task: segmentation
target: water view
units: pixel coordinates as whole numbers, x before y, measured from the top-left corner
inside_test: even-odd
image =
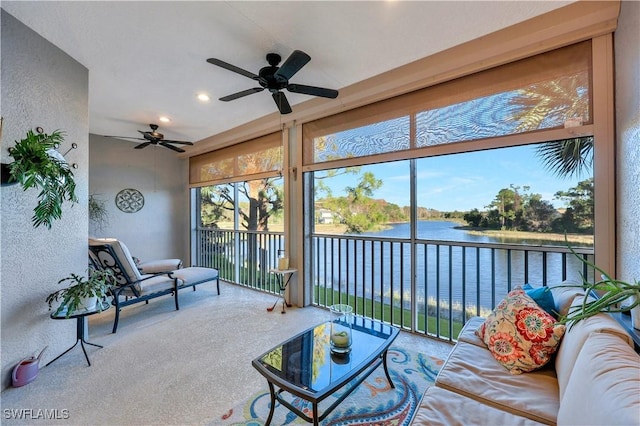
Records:
[[[408,240],[410,233],[410,223],[395,224],[380,232],[369,232],[360,235],[314,236],[314,282],[321,287],[404,307],[411,306],[413,293],[419,311],[425,309],[425,302],[438,303],[447,310],[449,305],[477,312],[491,309],[511,288],[528,283],[537,286],[559,282],[564,278],[580,280],[583,263],[571,254],[560,252],[565,243],[550,241],[496,238],[489,235],[469,233],[456,222],[446,221],[419,221],[417,227],[417,239],[414,245]],[[413,284],[411,277],[416,274]]]

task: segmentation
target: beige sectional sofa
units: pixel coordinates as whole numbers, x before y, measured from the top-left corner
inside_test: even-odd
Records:
[[[599,314],[567,328],[554,359],[541,369],[532,372],[514,375],[497,362],[475,331],[484,322],[483,318],[475,317],[466,324],[435,382],[425,393],[413,421],[413,425],[534,425],[538,424],[565,425],[640,425],[640,356],[634,351],[632,339],[618,322],[607,314]],[[565,287],[557,287],[552,289],[557,312],[565,312],[571,304],[580,303],[583,296]]]

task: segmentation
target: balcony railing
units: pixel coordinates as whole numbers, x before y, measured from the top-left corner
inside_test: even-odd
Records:
[[[196,234],[196,261],[199,266],[213,267],[219,270],[220,278],[227,281],[271,293],[279,293],[278,276],[269,271],[277,266],[277,258],[279,250],[284,249],[284,235],[280,232],[248,231],[240,231],[200,228]]]
[[[414,332],[454,341],[464,324],[471,316],[487,314],[513,287],[527,283],[537,286],[561,282],[568,279],[581,280],[581,273],[590,280],[592,272],[565,247],[539,246],[426,240],[422,239],[413,240],[378,237],[313,234],[310,257],[311,271],[306,272],[311,278],[312,304],[323,307],[338,303],[346,303],[352,305],[356,314],[386,322]],[[198,233],[198,265],[219,268],[221,278],[238,284],[272,293],[279,292],[277,277],[268,271],[277,265],[277,251],[284,247],[283,233],[201,229]],[[593,261],[593,251],[590,247],[574,249],[582,258]]]
[[[338,302],[352,305],[356,314],[374,318],[410,330],[449,340],[455,340],[461,328],[471,316],[486,315],[513,287],[527,283],[537,286],[558,283],[568,279],[581,281],[581,274],[590,279],[586,265],[578,259],[565,247],[536,246],[444,241],[395,239],[379,237],[314,235],[312,239],[313,261],[313,300],[316,305],[329,306]],[[593,250],[588,247],[574,250],[585,259],[593,261]]]

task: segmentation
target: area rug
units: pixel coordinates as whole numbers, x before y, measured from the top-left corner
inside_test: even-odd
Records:
[[[387,356],[388,369],[395,388],[389,386],[382,366],[378,367],[373,373],[326,418],[320,423],[324,426],[338,425],[409,425],[425,390],[433,383],[443,361],[431,356],[397,347],[391,347]],[[265,379],[265,391],[256,394],[232,408],[219,419],[212,421],[210,425],[236,425],[255,426],[264,425],[269,412],[270,397]],[[308,424],[277,402],[271,425]],[[291,396],[292,404],[310,417],[312,412],[311,404],[299,398]],[[347,385],[333,396],[326,399],[319,404],[320,414],[351,385]]]

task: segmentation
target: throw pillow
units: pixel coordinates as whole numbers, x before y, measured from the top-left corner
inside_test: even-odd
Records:
[[[556,310],[554,298],[550,288],[545,286],[536,288],[527,283],[522,287],[531,298],[543,309],[553,317],[557,320],[558,316]]]
[[[496,307],[475,333],[482,339],[493,356],[501,364],[512,374],[519,374],[535,370],[548,363],[556,351],[565,331],[565,326],[557,323],[555,319],[540,307],[523,289],[518,287],[510,292]]]

